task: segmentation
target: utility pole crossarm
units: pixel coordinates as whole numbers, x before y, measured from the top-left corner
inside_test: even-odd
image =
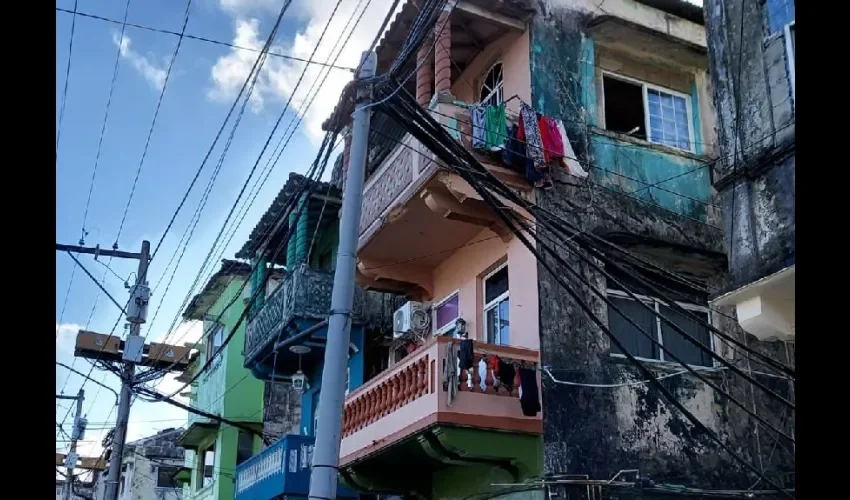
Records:
[[[98,256],[107,256],[117,258],[142,260],[142,254],[130,252],[115,250],[102,249],[98,247],[85,247],[73,245],[68,245],[56,243],[56,250],[75,253],[90,254]]]

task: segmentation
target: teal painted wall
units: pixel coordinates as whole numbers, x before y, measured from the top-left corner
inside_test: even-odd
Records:
[[[704,162],[678,155],[641,147],[603,135],[591,134],[591,151],[594,159],[593,174],[595,182],[607,187],[618,190],[632,197],[677,213],[704,221],[707,213],[705,204],[699,201],[710,202],[711,194],[709,168],[701,168]],[[656,183],[661,183],[656,187],[646,187]]]
[[[591,164],[583,166],[591,171],[591,181],[654,205],[702,221],[706,220],[706,204],[711,202],[711,193],[709,169],[699,167],[705,164],[691,156],[666,152],[654,147],[616,139],[593,132],[592,128],[600,125],[596,79],[595,40],[573,27],[582,23],[575,21],[558,21],[551,24],[536,19],[532,27],[531,50],[531,72],[533,105],[537,111],[563,120],[575,152],[580,159],[589,158]],[[694,81],[690,94],[692,121],[696,155],[702,154],[702,137],[699,108],[699,95]],[[646,185],[675,178],[651,188]]]

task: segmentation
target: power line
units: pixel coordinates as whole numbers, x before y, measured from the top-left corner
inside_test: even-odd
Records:
[[[105,288],[102,284],[98,282],[96,278],[82,264],[72,252],[68,251],[67,253],[74,261],[86,274],[90,278],[95,282],[103,293],[124,313],[126,308],[118,302]]]
[[[323,76],[319,75],[307,93],[309,95],[315,89],[320,77],[322,79],[318,89],[313,93],[309,101],[297,113],[297,120],[293,118],[282,135],[275,148],[277,155],[272,162],[272,157],[276,156],[274,151],[264,168],[264,173],[259,174],[264,177],[261,183],[258,178],[255,184],[256,191],[252,186],[253,196],[248,204],[245,207],[239,221],[235,226],[227,242],[222,248],[222,253],[229,244],[235,234],[237,229],[242,223],[250,208],[254,204],[262,186],[266,181],[270,175],[272,170],[277,164],[283,152],[288,145],[302,121],[305,114],[312,104],[330,73],[328,69]],[[365,7],[361,11],[348,35],[333,60],[334,63],[338,60],[342,53],[343,48],[348,42],[370,4],[372,0],[368,0]],[[173,320],[166,338],[170,335],[179,317],[180,311],[178,311]],[[346,24],[341,33],[345,33],[354,18],[352,16]],[[331,54],[334,54],[342,38],[338,38],[336,43],[331,50]],[[354,10],[355,13],[364,0],[360,1]],[[263,236],[273,230],[273,227],[269,227]],[[187,298],[194,287],[194,284],[187,293]],[[281,148],[284,137],[286,137],[286,141]],[[339,143],[332,148],[335,150]],[[215,272],[213,267],[210,272]],[[294,88],[292,95],[294,95],[295,90]],[[184,303],[189,299],[185,298]],[[228,282],[232,281],[232,276]],[[287,138],[287,132],[290,132]],[[292,126],[294,121],[294,129]]]
[[[64,298],[62,307],[57,325],[56,332],[56,339],[58,339],[58,334],[64,319],[67,304],[69,299],[70,293],[74,280],[75,274],[77,267],[76,262],[72,268],[71,274]]]
[[[149,147],[153,133],[173,67],[179,53],[184,38],[184,34],[190,18],[190,8],[192,4],[192,0],[188,0],[185,8],[183,24],[176,47],[170,60],[168,66],[152,120],[141,157],[130,192],[113,246],[114,250],[118,248],[118,244],[135,191],[137,184]]]
[[[56,160],[58,163],[58,155],[62,124],[64,119],[64,114],[66,105],[72,59],[75,28],[77,14],[78,0],[75,0],[73,11],[71,12],[72,16],[69,41],[68,58],[65,74],[65,79],[63,87],[60,109],[57,126],[56,139]]]
[[[189,34],[182,34],[184,38],[218,45],[240,50],[243,50],[256,53],[260,53],[263,51],[250,47],[242,46],[231,43],[213,39]],[[268,51],[267,55],[279,58],[321,66],[342,70],[350,72],[354,72],[354,68],[339,65],[323,63],[317,61],[309,62],[305,59],[299,57]],[[149,31],[177,36],[181,36],[182,33],[134,23],[126,23],[126,25],[135,28]],[[101,21],[116,24],[125,24],[120,21],[97,15],[81,12],[76,12],[76,15]],[[72,14],[73,12],[64,8],[56,7],[56,11]]]
[[[510,212],[506,212],[490,192],[482,186],[476,178],[461,170],[456,170],[463,179],[470,184],[498,216],[507,227],[536,258],[539,264],[551,274],[593,322],[624,355],[627,359],[643,373],[664,396],[667,401],[673,405],[698,429],[714,441],[737,461],[756,474],[777,490],[782,490],[754,466],[742,457],[689,411],[676,398],[664,385],[657,380],[652,372],[632,355],[580,295],[551,265],[528,239],[523,231],[529,231],[527,227],[523,230],[516,225],[518,219]],[[435,119],[423,111],[408,97],[392,106],[386,106],[384,111],[394,116],[399,122],[404,123],[410,132],[445,161],[449,168],[456,163],[471,165],[477,170],[483,173],[489,173],[467,150],[454,141]],[[587,288],[593,291],[595,287],[571,266],[561,255],[543,242],[538,240],[538,244],[563,268],[568,270]],[[509,190],[503,183],[490,173],[491,184],[499,186],[501,194],[522,207],[529,204]],[[603,297],[610,307],[613,305]],[[644,332],[638,325],[632,325]],[[688,366],[680,361],[684,368]],[[386,94],[390,91],[382,89]],[[631,319],[623,315],[626,320]]]
[[[716,329],[710,324],[704,325],[718,334],[717,338],[731,347],[735,352],[739,352],[732,346],[735,344],[747,350],[748,354],[751,353],[767,361],[752,360],[764,366],[773,368],[788,373],[787,368],[774,360],[767,358],[756,351],[751,351],[739,342],[729,338],[728,336]],[[612,244],[606,240],[600,240],[617,251],[625,254],[643,264],[649,264],[653,267],[661,270],[674,278],[680,278],[669,271],[655,264],[649,263],[644,260],[617,246]],[[528,206],[537,211],[537,217],[541,218],[545,215],[554,221],[561,222],[565,221],[556,217],[550,212],[543,210],[539,205],[531,204]],[[388,263],[369,269],[375,269],[385,267],[390,267],[398,264],[416,260],[433,255],[429,254],[424,256],[420,256],[395,262]],[[434,161],[429,157],[417,149],[409,146],[400,141],[393,139],[394,142],[410,149],[429,161]],[[455,165],[453,168],[464,171],[468,174],[480,177],[487,177],[486,175]],[[600,241],[597,236],[574,227],[571,229],[577,231],[574,236],[580,234],[587,236]],[[737,321],[737,319],[715,308],[707,308],[711,311]],[[694,289],[695,285],[686,281],[678,280],[682,283]],[[659,286],[670,290],[667,286],[653,281],[653,285]],[[461,245],[458,249],[478,242],[476,241]],[[435,254],[444,253],[452,249],[436,252]],[[534,221],[525,217],[528,220],[533,223]],[[698,323],[705,323],[697,319]]]
[[[87,234],[86,226],[97,169],[102,150],[102,146],[108,120],[109,112],[116,83],[119,70],[127,19],[130,6],[130,0],[127,0],[122,24],[121,33],[117,49],[116,57],[107,102],[96,154],[89,190],[85,207],[82,225],[80,244],[85,244],[85,238]]]
[[[252,66],[225,118],[210,147],[196,172],[185,193],[155,248],[152,254],[151,259],[155,257],[162,243],[166,237],[175,220],[183,206],[209,157],[218,141],[237,104],[251,81],[256,82],[257,77],[267,54],[279,27],[284,14],[293,0],[286,0],[282,7],[275,24],[270,35],[266,41],[262,50]]]
[[[284,107],[274,125],[249,173],[228,213],[226,218],[213,243],[205,259],[202,264],[194,284],[190,287],[190,291],[192,290],[202,274],[205,267],[210,260],[221,238],[256,170],[272,139],[287,111],[291,102],[307,71],[310,66],[305,66],[290,95]],[[338,9],[341,4],[341,0],[338,0],[310,56],[310,61],[314,57]],[[247,97],[243,104],[243,109],[248,100]]]

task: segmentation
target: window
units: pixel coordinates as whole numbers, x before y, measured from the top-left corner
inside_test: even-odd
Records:
[[[483,278],[484,303],[484,322],[487,342],[493,344],[508,345],[510,340],[509,333],[509,308],[510,310],[508,268],[505,264]]]
[[[459,292],[455,291],[450,295],[439,302],[434,306],[433,311],[434,334],[437,335],[443,334],[453,330],[455,328],[459,314]]]
[[[689,365],[698,366],[713,366],[712,358],[706,350],[699,348],[657,316],[621,291],[608,289],[608,297],[625,315],[647,332],[655,336],[658,342],[668,349],[677,357]],[[608,311],[608,326],[611,332],[625,347],[628,352],[636,357],[647,360],[666,361],[664,352],[648,338],[625,319],[625,317],[609,306]],[[705,325],[697,322],[669,307],[663,302],[652,297],[638,296],[641,302],[667,318],[680,328],[695,338],[708,349],[712,348],[711,333]],[[686,310],[706,323],[710,321],[708,311],[705,307],[679,303]],[[612,353],[616,355],[623,355],[616,345],[611,345]]]
[[[771,34],[783,29],[787,25],[791,23],[795,20],[795,0],[766,0],[765,4],[767,12],[769,30]]]
[[[488,71],[482,81],[479,95],[480,97],[480,104],[484,106],[497,105],[504,102],[503,87],[503,66],[501,61],[494,64]]]
[[[199,490],[208,486],[214,482],[215,449],[215,443],[213,443],[201,453],[199,454],[200,460],[198,471],[198,476],[197,489]]]
[[[648,140],[648,141],[686,150],[692,150],[692,126],[690,118],[690,97],[684,94],[659,88],[645,83],[607,74],[603,75],[603,93],[605,124],[607,130]]]
[[[217,325],[213,331],[208,335],[207,340],[206,351],[206,356],[207,360],[211,360],[216,351],[223,343],[224,331],[224,327],[221,325]]]
[[[178,485],[174,478],[174,476],[178,470],[178,467],[164,466],[156,466],[156,470],[155,474],[156,480],[156,488],[178,488]]]
[[[240,430],[238,433],[237,442],[236,464],[237,466],[252,457],[254,449],[254,435],[248,432]]]

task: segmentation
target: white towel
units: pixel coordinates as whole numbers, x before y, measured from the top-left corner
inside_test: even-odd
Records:
[[[558,119],[557,122],[557,127],[561,136],[564,148],[564,154],[563,163],[571,175],[581,178],[586,178],[588,174],[577,160],[564,126],[562,120]]]

